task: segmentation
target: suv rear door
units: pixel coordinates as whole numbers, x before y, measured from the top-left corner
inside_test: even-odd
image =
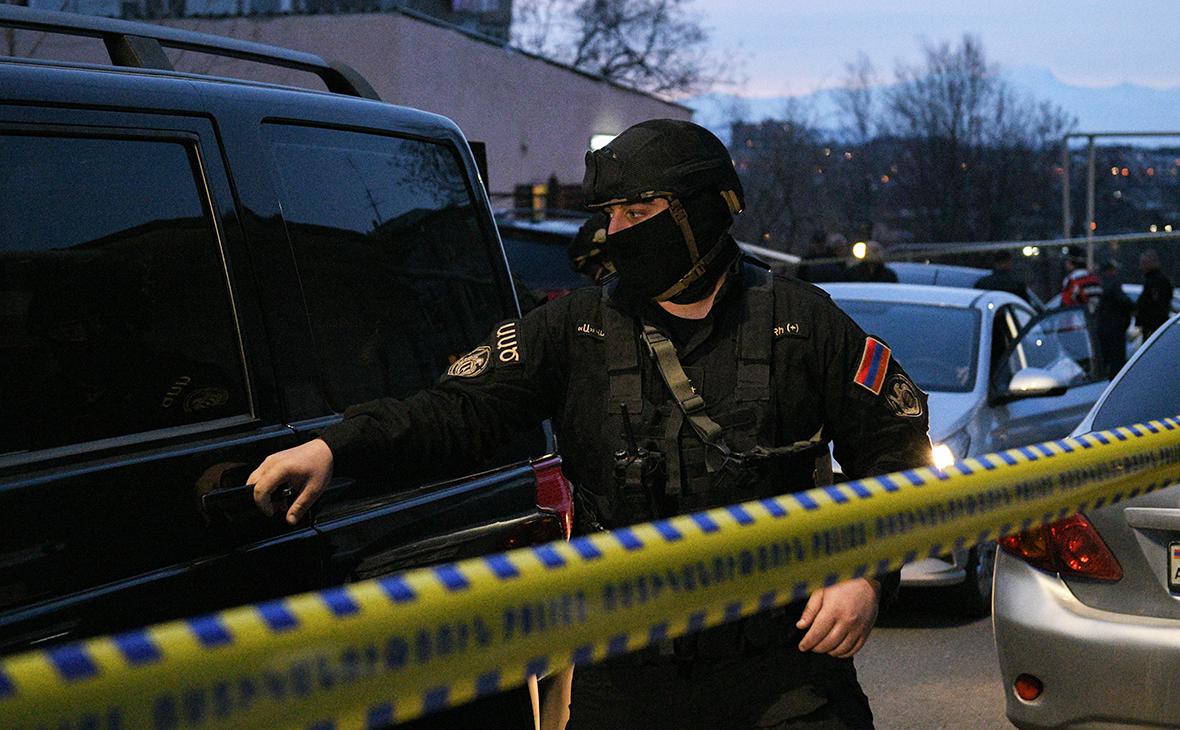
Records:
[[[280,418],[250,274],[243,265],[241,227],[212,122],[199,117],[40,108],[11,104],[0,107],[0,315],[0,506],[0,652],[48,639],[77,638],[307,589],[323,583],[312,529],[289,529],[281,522],[254,519],[235,525],[202,509],[202,495],[219,488],[244,486],[246,474],[267,454],[294,444],[296,437]]]

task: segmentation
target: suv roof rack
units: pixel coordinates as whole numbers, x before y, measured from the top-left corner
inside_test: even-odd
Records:
[[[0,3],[0,27],[100,38],[104,42],[112,64],[118,66],[173,71],[173,66],[164,53],[163,47],[173,48],[233,58],[304,71],[317,75],[331,92],[380,101],[379,95],[363,76],[343,62],[325,59],[312,54],[225,37],[173,28],[110,18],[32,9]]]

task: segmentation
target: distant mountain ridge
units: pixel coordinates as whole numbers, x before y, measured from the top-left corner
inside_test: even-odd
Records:
[[[1044,67],[1020,67],[1004,73],[1017,91],[1034,100],[1053,102],[1078,119],[1077,132],[1178,132],[1175,138],[1134,138],[1122,141],[1133,144],[1180,146],[1180,86],[1162,90],[1129,84],[1100,88],[1080,87],[1063,82]],[[808,111],[809,116],[819,127],[833,129],[840,127],[836,90],[825,89],[813,93],[793,96],[750,98],[729,94],[708,94],[688,99],[683,102],[693,109],[696,121],[728,140],[729,124],[736,119],[747,121],[780,118],[792,100]]]

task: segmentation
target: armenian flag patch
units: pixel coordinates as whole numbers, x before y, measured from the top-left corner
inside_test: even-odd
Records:
[[[883,343],[872,337],[867,337],[861,360],[854,378],[854,382],[870,391],[875,395],[879,395],[887,373],[891,354],[891,350]]]

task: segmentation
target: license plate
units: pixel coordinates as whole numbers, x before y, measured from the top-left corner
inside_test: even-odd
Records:
[[[1169,546],[1168,576],[1169,586],[1172,591],[1180,591],[1180,542],[1172,542]]]

